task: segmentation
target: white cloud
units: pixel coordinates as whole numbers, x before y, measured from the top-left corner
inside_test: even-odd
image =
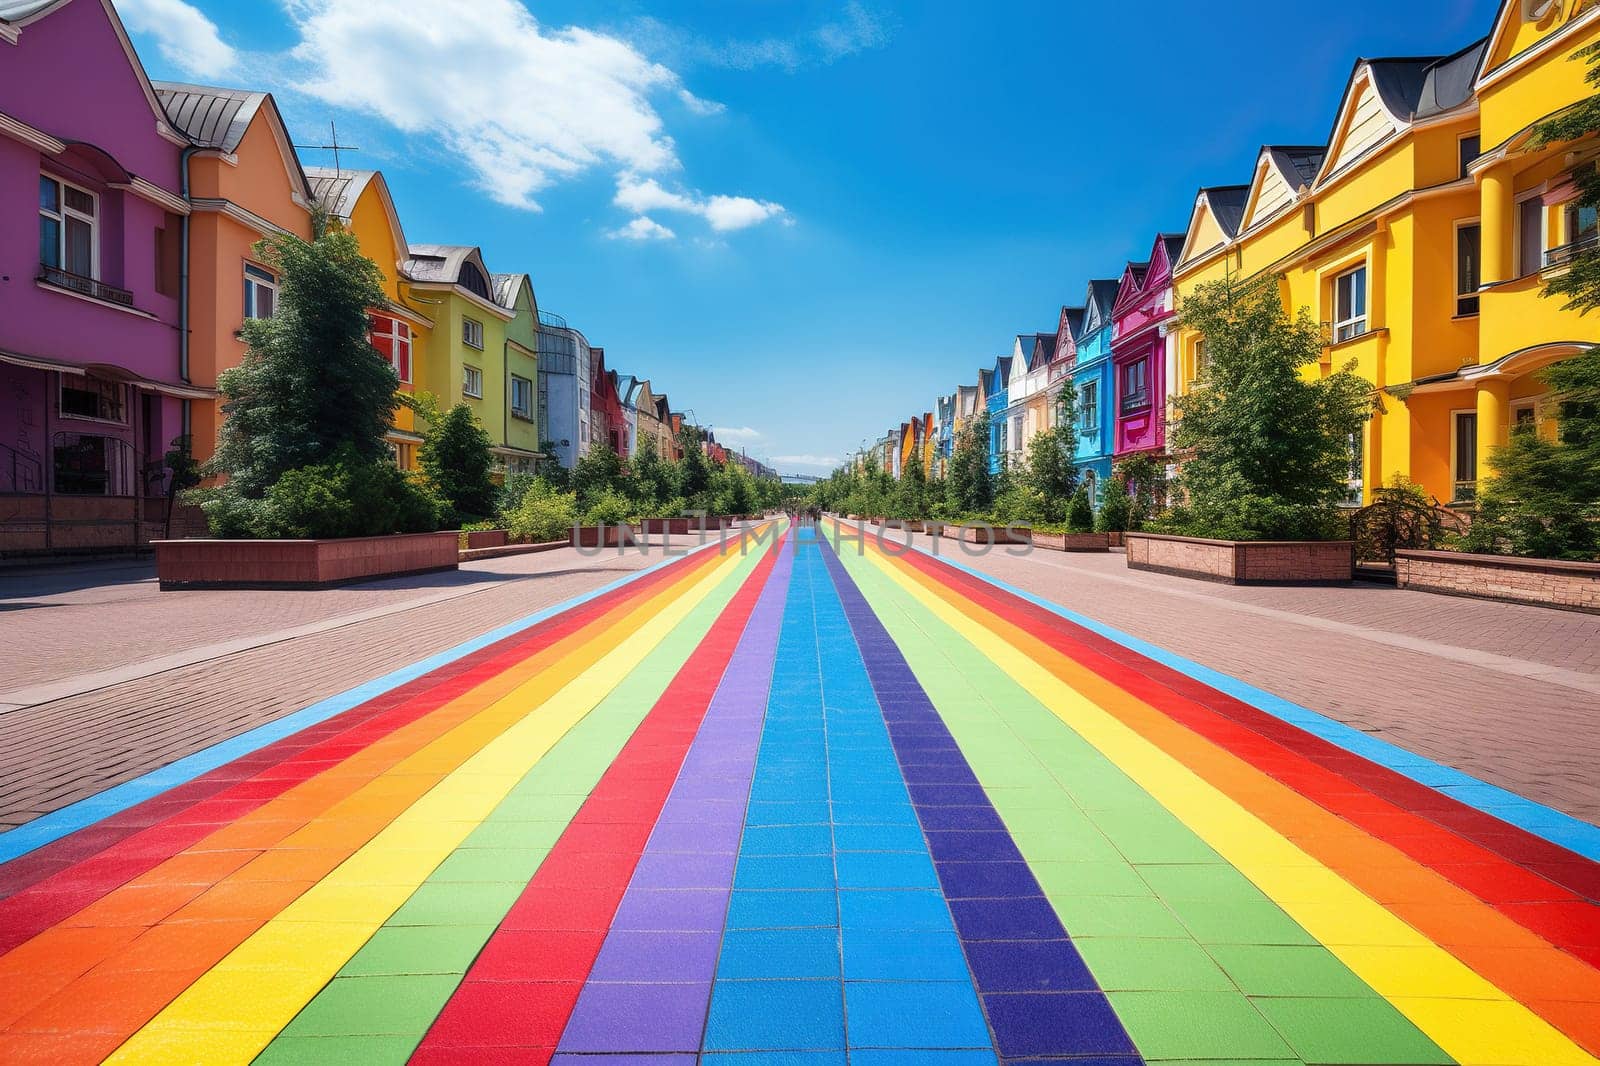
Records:
[[[666,188],[653,178],[643,178],[635,174],[624,174],[619,177],[617,191],[613,201],[618,206],[637,214],[655,210],[667,210],[691,214],[703,217],[716,232],[728,232],[743,229],[767,220],[786,216],[785,208],[780,204],[739,196],[713,195],[705,198],[697,193],[676,192]]]
[[[891,35],[890,21],[856,0],[849,0],[836,17],[795,35],[717,41],[695,36],[648,16],[635,21],[629,27],[629,36],[640,43],[641,47],[675,64],[715,66],[743,70],[772,66],[791,72],[810,66],[830,64],[848,56],[887,45]]]
[[[720,441],[731,441],[746,442],[755,440],[764,436],[760,431],[748,426],[742,427],[714,427],[714,433]]]
[[[120,0],[117,6],[119,13],[130,32],[149,36],[165,58],[191,76],[216,78],[234,67],[237,57],[235,50],[221,39],[216,25],[202,12],[184,0]]]
[[[676,235],[673,230],[647,217],[640,216],[633,219],[625,226],[608,232],[606,236],[616,239],[625,239],[639,241],[656,239],[663,240],[672,240]]]
[[[782,455],[774,456],[772,460],[775,464],[784,465],[806,466],[824,468],[832,468],[838,466],[840,462],[837,456],[810,454],[800,454],[798,455]]]
[[[726,110],[726,106],[722,103],[705,99],[697,96],[686,88],[680,88],[677,95],[679,99],[691,113],[702,116],[709,116],[719,114]]]
[[[694,114],[713,114],[723,106],[689,93],[676,73],[617,37],[577,27],[542,27],[518,0],[453,0],[445,17],[437,6],[400,0],[283,0],[302,38],[290,55],[298,67],[297,87],[320,100],[376,115],[409,135],[435,137],[494,199],[509,206],[537,209],[539,192],[599,165],[631,175],[668,173],[681,167],[674,144],[653,101],[669,92]],[[648,228],[637,218],[623,228],[632,235],[662,236],[667,227]]]

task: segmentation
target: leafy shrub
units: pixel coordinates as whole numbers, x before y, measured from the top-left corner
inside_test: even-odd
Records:
[[[506,516],[509,533],[514,541],[530,543],[544,543],[566,539],[577,520],[576,494],[569,492],[560,492],[550,488],[542,481],[536,481],[523,496],[516,509]]]
[[[1014,481],[1013,485],[995,499],[993,509],[993,516],[998,524],[1028,524],[1043,520],[1045,516],[1045,500],[1043,494],[1031,487]]]
[[[1127,485],[1120,475],[1113,475],[1106,484],[1101,508],[1096,518],[1094,529],[1099,532],[1121,532],[1128,530],[1132,516],[1132,502]]]
[[[266,538],[328,538],[370,536],[438,530],[448,508],[424,486],[388,462],[364,460],[351,448],[341,448],[331,461],[285,472],[260,501],[243,497],[226,485],[205,495],[202,504],[215,535]]]
[[[490,438],[465,403],[458,403],[429,425],[419,453],[419,462],[438,495],[451,506],[453,523],[466,523],[493,513],[499,491],[491,477]]]
[[[1088,532],[1094,530],[1095,518],[1088,485],[1080,484],[1072,495],[1066,514],[1066,527],[1069,532]]]
[[[625,525],[630,522],[635,505],[626,497],[615,491],[608,490],[599,495],[583,515],[583,524],[591,526],[604,525]]]

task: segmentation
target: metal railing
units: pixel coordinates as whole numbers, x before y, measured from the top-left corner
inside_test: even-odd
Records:
[[[1545,254],[1545,267],[1551,267],[1566,265],[1577,256],[1600,246],[1600,234],[1595,234],[1548,250]]]
[[[133,295],[130,291],[115,287],[95,279],[41,263],[37,280],[53,286],[75,292],[96,299],[131,307],[133,303]]]
[[[1122,413],[1126,413],[1150,406],[1150,392],[1146,390],[1122,396],[1120,402],[1120,409]]]

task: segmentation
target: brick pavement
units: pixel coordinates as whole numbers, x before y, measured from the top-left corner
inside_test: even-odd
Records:
[[[134,669],[153,654],[168,655],[213,645],[219,636],[271,636],[287,625],[341,621],[358,612],[390,607],[395,611],[291,639],[282,639],[0,715],[0,829],[21,823],[421,659],[660,560],[660,553],[586,556],[567,549],[472,563],[453,575],[430,575],[318,592],[155,592],[153,578],[146,582],[49,593],[23,601],[52,605],[0,611],[0,643],[19,652],[17,679],[71,681],[70,667],[78,662],[91,670]],[[462,593],[454,598],[406,608],[420,597],[450,589]],[[58,576],[28,578],[44,585]]]
[[[603,583],[651,561],[634,553],[588,558],[567,550],[474,563],[455,575],[436,575],[312,593],[156,593],[150,581],[63,590],[42,577],[22,602],[42,605],[0,612],[0,639],[15,653],[0,691],[128,669],[156,655],[202,654],[223,638],[255,638],[258,645],[0,715],[0,827],[23,822]],[[1122,555],[1052,554],[966,556],[948,539],[940,551],[1067,607],[1447,764],[1591,821],[1600,821],[1600,790],[1592,773],[1600,748],[1600,617],[1377,588],[1240,588],[1127,570]]]

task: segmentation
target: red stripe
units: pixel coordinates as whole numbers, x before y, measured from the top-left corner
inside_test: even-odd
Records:
[[[198,842],[218,828],[251,813],[275,797],[396,730],[427,715],[513,665],[554,644],[622,604],[682,575],[681,567],[667,567],[448,664],[206,774],[0,867],[7,896],[0,899],[0,954],[10,950]],[[707,552],[695,565],[705,564],[716,554]]]
[[[977,603],[1328,810],[1392,846],[1552,944],[1593,963],[1600,943],[1600,913],[1574,885],[1593,888],[1599,868],[1588,860],[1384,767],[965,573],[918,553],[909,553],[912,565],[962,592]]]
[[[514,1060],[520,1063],[545,1064],[551,1058],[666,799],[778,557],[782,537],[764,557],[610,765],[440,1013],[410,1061],[435,1064]]]

